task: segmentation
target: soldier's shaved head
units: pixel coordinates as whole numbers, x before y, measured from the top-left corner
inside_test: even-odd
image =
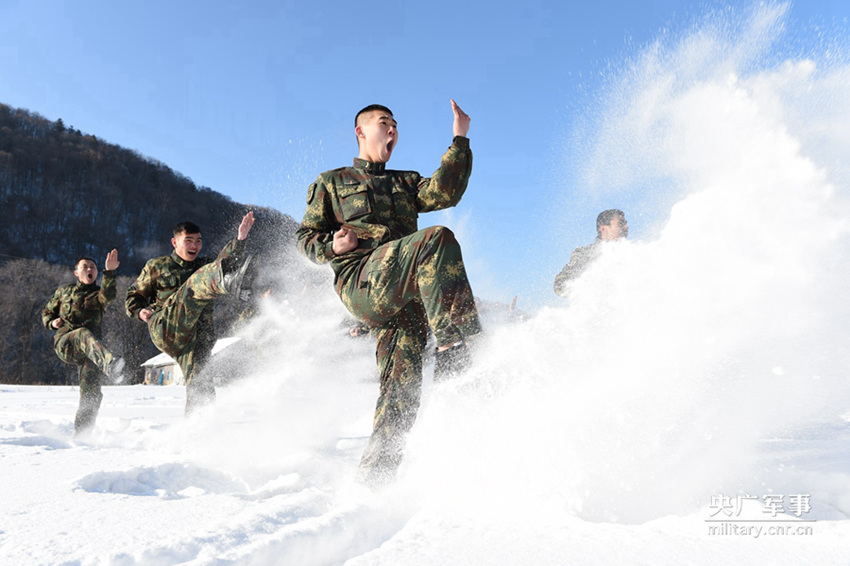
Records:
[[[173,236],[177,236],[182,233],[189,234],[199,234],[201,231],[199,226],[194,223],[190,221],[185,221],[176,225],[173,230]]]
[[[628,236],[628,224],[625,218],[624,212],[618,209],[610,209],[602,211],[598,216],[596,224],[597,232],[597,237],[604,240],[615,239]],[[616,219],[618,225],[614,226],[613,223]]]
[[[394,117],[391,110],[385,106],[377,104],[372,104],[360,110],[355,117],[355,133],[359,150],[359,158],[369,161],[385,163],[390,159],[392,151],[398,140],[397,122]]]
[[[389,116],[393,116],[392,111],[387,107],[382,105],[376,104],[372,104],[362,109],[356,114],[355,121],[355,127],[361,124],[360,120],[362,115],[370,113],[374,111],[379,111],[387,113]]]
[[[89,257],[79,257],[74,264],[74,269],[76,270],[79,266],[81,262],[85,261],[89,261],[96,266],[97,264],[95,260]]]
[[[92,259],[87,257],[83,257],[78,259],[75,265],[74,272],[75,277],[79,280],[79,282],[85,285],[89,285],[94,283],[98,274],[98,268],[96,262]]]

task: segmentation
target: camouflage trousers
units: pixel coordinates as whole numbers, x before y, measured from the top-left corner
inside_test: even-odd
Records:
[[[434,333],[438,346],[447,346],[481,331],[477,310],[464,267],[460,247],[451,231],[443,227],[432,227],[383,245],[364,258],[353,276],[349,277],[340,288],[340,298],[353,315],[371,327],[376,340],[376,354],[380,377],[380,392],[374,418],[374,428],[360,465],[360,478],[365,484],[380,484],[392,480],[401,461],[405,436],[414,424],[420,401],[423,358],[429,327]]]
[[[74,421],[75,433],[80,433],[94,426],[102,400],[101,381],[101,376],[106,375],[114,356],[88,328],[79,328],[55,337],[54,349],[60,359],[64,362],[77,365],[79,373],[80,403]]]
[[[186,384],[186,414],[213,401],[216,395],[212,378],[202,371],[209,360],[216,340],[213,316],[213,300],[226,293],[222,283],[223,277],[219,260],[205,265],[192,274],[165,302],[149,319],[148,327],[152,342],[161,351],[174,358],[182,370]]]

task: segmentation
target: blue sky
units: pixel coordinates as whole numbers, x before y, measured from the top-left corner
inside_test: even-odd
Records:
[[[475,159],[472,181],[461,205],[449,214],[421,216],[420,227],[446,222],[460,234],[474,290],[485,298],[504,301],[519,293],[521,307],[557,303],[550,283],[575,247],[593,240],[595,215],[604,207],[624,207],[630,220],[631,237],[641,239],[658,220],[651,211],[629,210],[629,199],[610,192],[604,201],[584,198],[570,169],[569,141],[575,122],[591,114],[603,79],[658,36],[692,26],[706,10],[726,10],[726,3],[634,0],[487,2],[347,2],[257,1],[40,2],[5,0],[0,5],[0,103],[27,109],[158,160],[203,185],[243,202],[274,207],[300,220],[308,184],[323,170],[350,164],[356,152],[352,118],[358,109],[375,101],[390,106],[399,121],[400,143],[389,165],[430,174],[451,139],[451,97],[473,118],[470,136]],[[814,0],[791,5],[791,20],[806,28],[815,22],[846,29],[850,15],[850,2]]]

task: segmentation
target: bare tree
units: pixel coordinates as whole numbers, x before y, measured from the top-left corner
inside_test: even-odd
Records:
[[[105,312],[103,321],[104,343],[114,355],[123,357],[126,363],[125,384],[137,384],[143,381],[144,373],[140,366],[144,361],[157,354],[158,350],[153,345],[150,339],[147,326],[143,323],[127,316],[125,310],[125,299],[127,289],[135,279],[128,276],[119,276],[116,282],[117,295],[116,300],[109,304]]]
[[[52,349],[52,333],[43,328],[41,321],[41,311],[57,286],[73,280],[71,268],[53,265],[37,260],[18,259],[9,262],[0,268],[0,288],[5,290],[0,296],[0,326],[6,330],[5,335],[0,340],[0,359],[2,363],[0,370],[0,380],[7,383],[27,384],[42,383],[68,383],[69,371],[56,357]]]

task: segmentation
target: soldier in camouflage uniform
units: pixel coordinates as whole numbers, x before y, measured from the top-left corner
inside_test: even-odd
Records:
[[[374,419],[374,430],[360,464],[360,480],[374,486],[392,480],[401,461],[404,437],[414,423],[420,400],[423,356],[430,326],[437,343],[436,379],[467,361],[465,339],[481,331],[474,299],[467,278],[459,245],[450,229],[438,226],[418,231],[418,213],[456,206],[466,189],[473,162],[468,140],[469,118],[452,100],[454,140],[431,179],[414,172],[390,170],[385,168],[398,139],[397,124],[390,109],[376,104],[362,109],[354,120],[360,155],[351,166],[322,173],[308,191],[307,209],[297,235],[297,248],[315,263],[330,263],[335,275],[335,290],[352,315],[370,327],[377,342],[377,359],[380,376],[380,393]]]
[[[42,312],[42,322],[47,329],[55,330],[54,341],[55,352],[62,361],[79,366],[80,403],[75,418],[75,435],[82,434],[94,426],[102,399],[101,377],[112,373],[119,373],[123,367],[123,360],[114,358],[113,354],[103,345],[101,326],[104,312],[108,303],[116,297],[115,271],[119,265],[116,249],[107,254],[101,288],[96,285],[98,269],[92,258],[80,258],[75,265],[74,274],[79,281],[58,288]]]
[[[200,371],[209,359],[215,342],[214,315],[214,299],[226,294],[238,294],[249,260],[245,252],[247,238],[254,221],[253,212],[248,212],[238,228],[237,238],[226,245],[215,259],[199,256],[202,246],[201,228],[190,222],[180,223],[174,228],[172,242],[174,250],[171,254],[149,260],[136,280],[128,289],[125,306],[128,315],[147,323],[152,341],[156,347],[176,360],[183,372],[186,384],[186,415],[215,399],[215,388],[211,378]]]
[[[561,297],[567,297],[569,293],[569,282],[582,274],[601,251],[601,243],[628,237],[628,224],[622,211],[617,209],[610,209],[601,212],[598,216],[596,225],[597,231],[597,238],[594,243],[575,249],[568,263],[556,277],[554,284],[554,292]]]

